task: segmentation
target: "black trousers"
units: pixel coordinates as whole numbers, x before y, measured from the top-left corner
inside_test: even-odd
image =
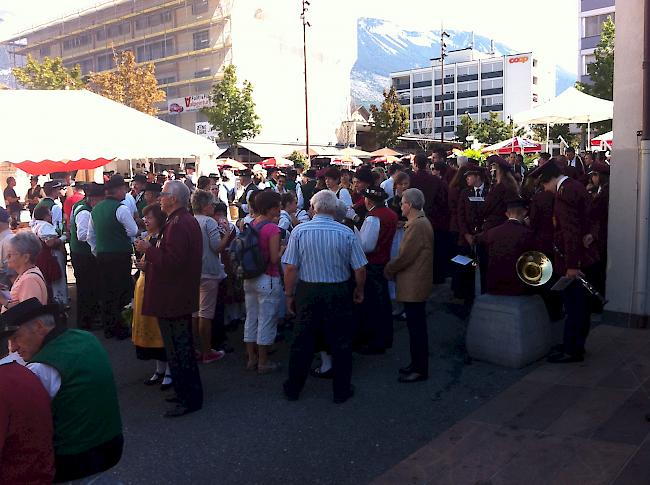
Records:
[[[393,326],[392,309],[388,289],[388,283],[384,276],[384,265],[367,264],[366,269],[366,280],[364,290],[364,301],[361,306],[362,307],[361,324],[359,334],[358,343],[365,344],[370,348],[376,350],[381,350],[392,347],[393,341]]]
[[[104,330],[117,334],[126,331],[125,325],[121,314],[122,310],[132,299],[134,290],[133,281],[131,277],[132,261],[130,253],[98,253],[97,258],[101,295],[101,318]]]
[[[585,353],[585,343],[590,330],[590,294],[579,281],[573,281],[562,293],[566,316],[564,330],[564,350],[568,355],[581,356]]]
[[[472,264],[464,265],[453,263],[454,271],[452,278],[452,289],[456,298],[472,301],[475,296],[475,268]],[[475,256],[470,247],[459,245],[458,248],[458,254],[464,255],[474,259]]]
[[[58,483],[81,479],[108,470],[117,464],[120,460],[122,455],[124,442],[122,433],[107,442],[96,447],[81,453],[73,455],[55,455],[55,466],[56,470],[54,482]]]
[[[284,388],[288,394],[297,396],[303,388],[311,367],[317,334],[323,334],[332,357],[334,377],[333,382],[333,393],[335,398],[343,398],[348,396],[351,381],[353,322],[353,303],[349,283],[308,283],[299,281],[295,292],[296,309],[295,338],[290,350],[289,376]]]
[[[77,319],[80,327],[88,327],[95,316],[99,314],[99,303],[98,281],[99,273],[97,261],[94,255],[90,254],[76,253],[71,253],[71,259],[74,271],[76,281],[77,301],[76,305],[77,309]]]
[[[404,306],[409,334],[410,343],[411,365],[414,371],[428,377],[428,359],[429,355],[428,348],[428,336],[426,316],[426,302],[404,302]]]
[[[191,410],[201,409],[203,402],[203,389],[194,350],[192,330],[192,319],[190,315],[173,318],[158,318],[160,328],[172,377],[174,389],[181,405]]]
[[[488,255],[487,248],[482,244],[476,244],[476,256],[478,260],[480,274],[480,278],[481,294],[487,293],[487,281],[488,259]]]
[[[433,284],[440,284],[444,283],[445,279],[449,274],[450,270],[449,264],[451,248],[450,232],[445,230],[435,229],[434,234],[433,272]]]
[[[563,305],[563,299],[562,292],[552,290],[551,288],[556,284],[560,277],[559,275],[553,274],[550,280],[539,288],[536,292],[542,297],[551,321],[558,321],[563,318],[564,314]]]
[[[225,305],[222,303],[217,303],[215,310],[215,315],[212,321],[212,333],[211,348],[218,349],[227,341],[227,337],[225,329]]]

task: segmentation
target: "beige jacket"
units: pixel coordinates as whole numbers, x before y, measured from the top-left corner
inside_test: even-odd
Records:
[[[400,245],[398,256],[387,264],[385,268],[385,275],[387,279],[395,279],[397,288],[396,295],[397,301],[404,302],[422,302],[428,299],[432,291],[433,265],[433,229],[424,212],[420,211],[416,219],[407,222],[403,239]]]

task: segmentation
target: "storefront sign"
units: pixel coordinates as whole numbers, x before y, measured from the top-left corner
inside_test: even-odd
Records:
[[[210,107],[213,105],[208,95],[206,94],[201,94],[197,95],[189,96],[181,98],[176,98],[168,100],[168,110],[170,114],[176,114],[184,112],[193,112],[198,111],[203,108]]]
[[[515,57],[509,58],[509,61],[507,61],[511,64],[518,63],[524,63],[528,62],[529,58],[528,56],[518,56],[520,57]]]
[[[195,134],[203,136],[213,141],[217,141],[219,138],[220,132],[212,129],[212,127],[209,122],[195,122]]]

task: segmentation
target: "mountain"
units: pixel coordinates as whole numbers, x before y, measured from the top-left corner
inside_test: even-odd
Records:
[[[381,102],[383,90],[390,85],[390,72],[428,66],[431,58],[439,56],[440,48],[440,30],[422,31],[408,30],[390,21],[370,18],[359,18],[358,23],[358,59],[351,73],[352,89],[352,97],[355,103],[366,105]],[[492,40],[482,35],[474,35],[469,31],[446,29],[450,36],[446,43],[449,50],[460,49],[470,46],[473,38],[474,47],[479,51],[486,53],[492,52]],[[561,92],[575,82],[576,76],[558,66],[556,78],[556,92]],[[494,41],[494,50],[498,55],[512,54],[518,52],[503,43]]]

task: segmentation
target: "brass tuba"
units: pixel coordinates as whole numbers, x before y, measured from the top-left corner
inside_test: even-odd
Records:
[[[518,259],[516,265],[516,270],[519,277],[525,284],[533,286],[540,286],[546,283],[551,279],[553,271],[551,260],[543,253],[536,251],[529,251],[522,254]]]

